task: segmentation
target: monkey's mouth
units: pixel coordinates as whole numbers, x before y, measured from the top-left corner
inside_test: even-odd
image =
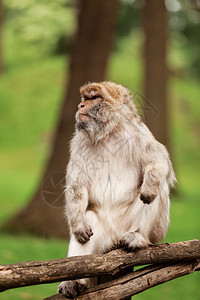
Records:
[[[93,117],[87,114],[81,113],[80,114],[79,112],[78,117],[84,116],[85,117],[93,118]]]
[[[86,116],[90,116],[87,114],[79,113],[79,117],[81,115]]]

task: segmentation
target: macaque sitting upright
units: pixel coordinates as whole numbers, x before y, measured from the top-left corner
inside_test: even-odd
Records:
[[[119,245],[133,250],[137,248],[147,247],[158,242],[165,236],[169,222],[169,187],[175,182],[175,175],[166,148],[156,140],[149,130],[141,120],[128,89],[121,85],[111,82],[101,82],[99,83],[89,83],[80,88],[81,99],[76,116],[76,129],[75,134],[71,142],[70,159],[67,169],[66,182],[66,213],[70,229],[70,242],[68,252],[68,257],[97,253],[104,253]],[[80,294],[87,285],[87,279],[63,281],[58,287],[58,291],[68,297],[73,298]]]

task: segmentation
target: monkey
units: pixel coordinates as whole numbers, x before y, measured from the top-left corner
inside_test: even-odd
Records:
[[[127,88],[114,82],[105,81],[101,82],[88,83],[80,88],[81,100],[75,117],[76,121],[76,129],[70,145],[70,159],[67,167],[65,195],[66,199],[66,214],[70,230],[70,240],[68,250],[68,257],[91,254],[102,254],[118,247],[124,247],[133,251],[139,248],[144,248],[157,243],[164,238],[168,228],[170,204],[169,197],[169,189],[177,181],[166,147],[157,141],[142,120],[138,113],[131,94]],[[74,298],[82,292],[88,285],[88,279],[81,279],[61,282],[57,291],[70,298]]]

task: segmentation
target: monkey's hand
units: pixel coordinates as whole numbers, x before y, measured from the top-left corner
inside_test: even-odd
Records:
[[[159,192],[160,180],[162,173],[159,169],[160,167],[159,163],[158,165],[151,165],[147,167],[144,175],[143,182],[141,187],[140,196],[141,202],[142,200],[145,204],[149,204],[155,199]]]
[[[150,204],[156,197],[156,195],[145,195],[141,193],[140,196],[140,200],[145,204]]]
[[[90,238],[93,234],[91,227],[85,222],[81,224],[80,224],[73,229],[73,233],[78,241],[79,242],[82,244],[83,244],[89,241]]]
[[[144,204],[149,204],[153,202],[153,201],[156,197],[158,193],[158,188],[157,184],[156,186],[146,185],[148,184],[143,184],[141,188],[140,195],[140,200],[143,201]]]

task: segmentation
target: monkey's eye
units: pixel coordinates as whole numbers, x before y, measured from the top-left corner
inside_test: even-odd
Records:
[[[100,95],[93,95],[95,96],[86,97],[85,95],[84,99],[85,101],[87,100],[91,100],[100,99],[98,98],[102,99],[104,98]]]

